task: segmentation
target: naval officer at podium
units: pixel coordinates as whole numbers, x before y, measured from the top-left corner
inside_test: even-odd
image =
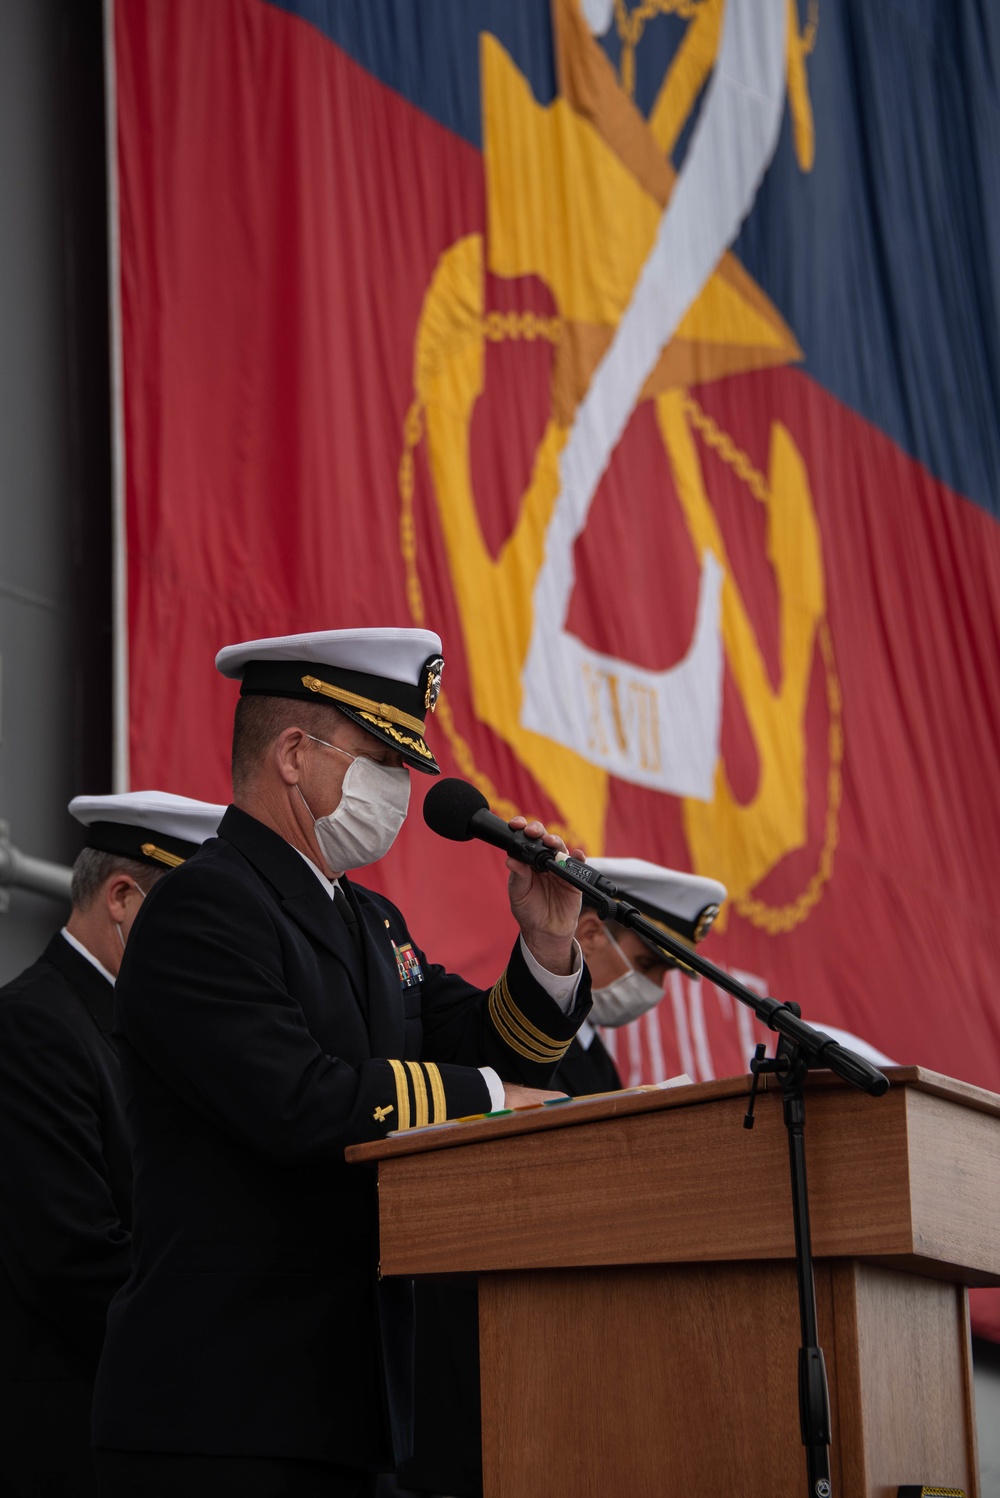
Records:
[[[136,921],[119,982],[117,1018],[132,1120],[135,1172],[133,1272],[111,1308],[95,1398],[93,1431],[102,1494],[367,1495],[377,1470],[393,1468],[408,1454],[412,1407],[412,1295],[409,1283],[379,1279],[375,1173],[344,1165],[344,1146],[416,1125],[555,1095],[543,1090],[590,1007],[589,980],[574,936],[580,896],[554,877],[511,863],[508,896],[521,933],[495,986],[481,992],[426,958],[393,903],[345,877],[387,853],[407,813],[410,770],[438,773],[424,725],[437,700],[443,663],[439,638],[424,629],[340,630],[252,642],[220,651],[218,669],[242,683],[233,737],[233,801],[214,841],[149,896]],[[525,832],[563,846],[535,822]]]

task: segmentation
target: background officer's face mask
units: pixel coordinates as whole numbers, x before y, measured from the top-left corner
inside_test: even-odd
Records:
[[[380,859],[390,849],[406,817],[410,791],[409,775],[407,769],[390,767],[363,756],[352,757],[338,747],[310,735],[314,741],[345,755],[352,760],[343,779],[340,802],[331,814],[314,820],[314,828],[319,846],[330,868],[336,873],[365,866]],[[308,811],[312,812],[297,786]]]
[[[620,1027],[636,1019],[660,1002],[663,992],[662,987],[646,976],[633,968],[626,955],[609,931],[605,928],[607,938],[627,967],[627,971],[607,986],[592,989],[593,1007],[589,1018],[592,1024],[612,1028]]]

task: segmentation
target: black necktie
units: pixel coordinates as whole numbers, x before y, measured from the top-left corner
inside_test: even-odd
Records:
[[[359,958],[363,958],[363,946],[361,933],[355,913],[341,887],[337,885],[334,890],[334,903],[347,928]]]

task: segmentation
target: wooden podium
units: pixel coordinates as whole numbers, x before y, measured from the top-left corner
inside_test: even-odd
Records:
[[[479,1274],[485,1498],[721,1498],[802,1498],[807,1481],[797,1408],[798,1316],[786,1137],[777,1090],[760,1091],[754,1131],[742,1128],[749,1077],[665,1090],[613,1095],[395,1137],[347,1151],[350,1160],[378,1162],[382,1274]],[[898,1484],[937,1484],[979,1494],[966,1285],[1000,1284],[1000,1097],[917,1068],[894,1068],[889,1093],[876,1101],[822,1072],[808,1085],[806,1140],[820,1335],[831,1388],[833,1493],[844,1498],[895,1498]]]

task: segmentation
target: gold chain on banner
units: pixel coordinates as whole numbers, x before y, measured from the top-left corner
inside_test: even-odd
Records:
[[[824,841],[816,869],[802,893],[794,901],[775,907],[750,895],[733,898],[734,909],[749,922],[771,935],[786,933],[805,920],[820,899],[831,876],[839,834],[843,753],[842,698],[828,622],[824,617],[817,632],[826,676],[826,695],[829,718],[827,796]],[[403,420],[403,444],[397,477],[400,506],[400,544],[405,570],[407,601],[414,624],[426,627],[424,595],[418,567],[418,550],[413,506],[415,487],[415,451],[424,436],[423,403],[415,396]],[[767,478],[690,394],[684,401],[685,415],[704,441],[737,476],[759,503],[767,504],[771,495]],[[460,772],[480,789],[498,815],[508,820],[522,814],[516,804],[501,796],[491,778],[478,767],[471,746],[458,729],[447,693],[443,689],[437,703],[436,721],[441,725]],[[530,312],[491,312],[467,335],[495,342],[512,339],[559,341],[561,326],[559,318],[544,318]],[[569,827],[554,822],[550,828],[571,845],[577,841]]]
[[[629,12],[624,0],[615,0],[614,11],[620,47],[620,73],[622,86],[629,98],[633,98],[635,90],[635,54],[647,22],[659,15],[674,15],[683,20],[693,21],[706,4],[706,0],[643,0]],[[809,0],[806,24],[801,34],[800,50],[803,57],[810,55],[815,48],[819,21],[819,0]]]
[[[750,895],[735,897],[732,903],[737,912],[754,925],[772,935],[788,932],[805,920],[822,896],[824,887],[832,875],[835,852],[839,838],[839,813],[842,797],[842,766],[844,747],[842,716],[842,697],[828,622],[824,617],[817,630],[826,678],[826,696],[829,721],[828,746],[827,804],[823,845],[816,869],[802,893],[793,902],[780,906],[772,906]],[[708,446],[733,470],[758,502],[767,504],[770,494],[767,479],[752,463],[748,457],[703,409],[693,397],[688,396],[684,403],[685,414]]]
[[[621,50],[621,78],[623,87],[630,98],[634,96],[635,82],[635,54],[647,21],[658,15],[674,15],[683,20],[693,20],[705,4],[705,0],[643,0],[630,12],[622,0],[615,0],[615,18]]]

